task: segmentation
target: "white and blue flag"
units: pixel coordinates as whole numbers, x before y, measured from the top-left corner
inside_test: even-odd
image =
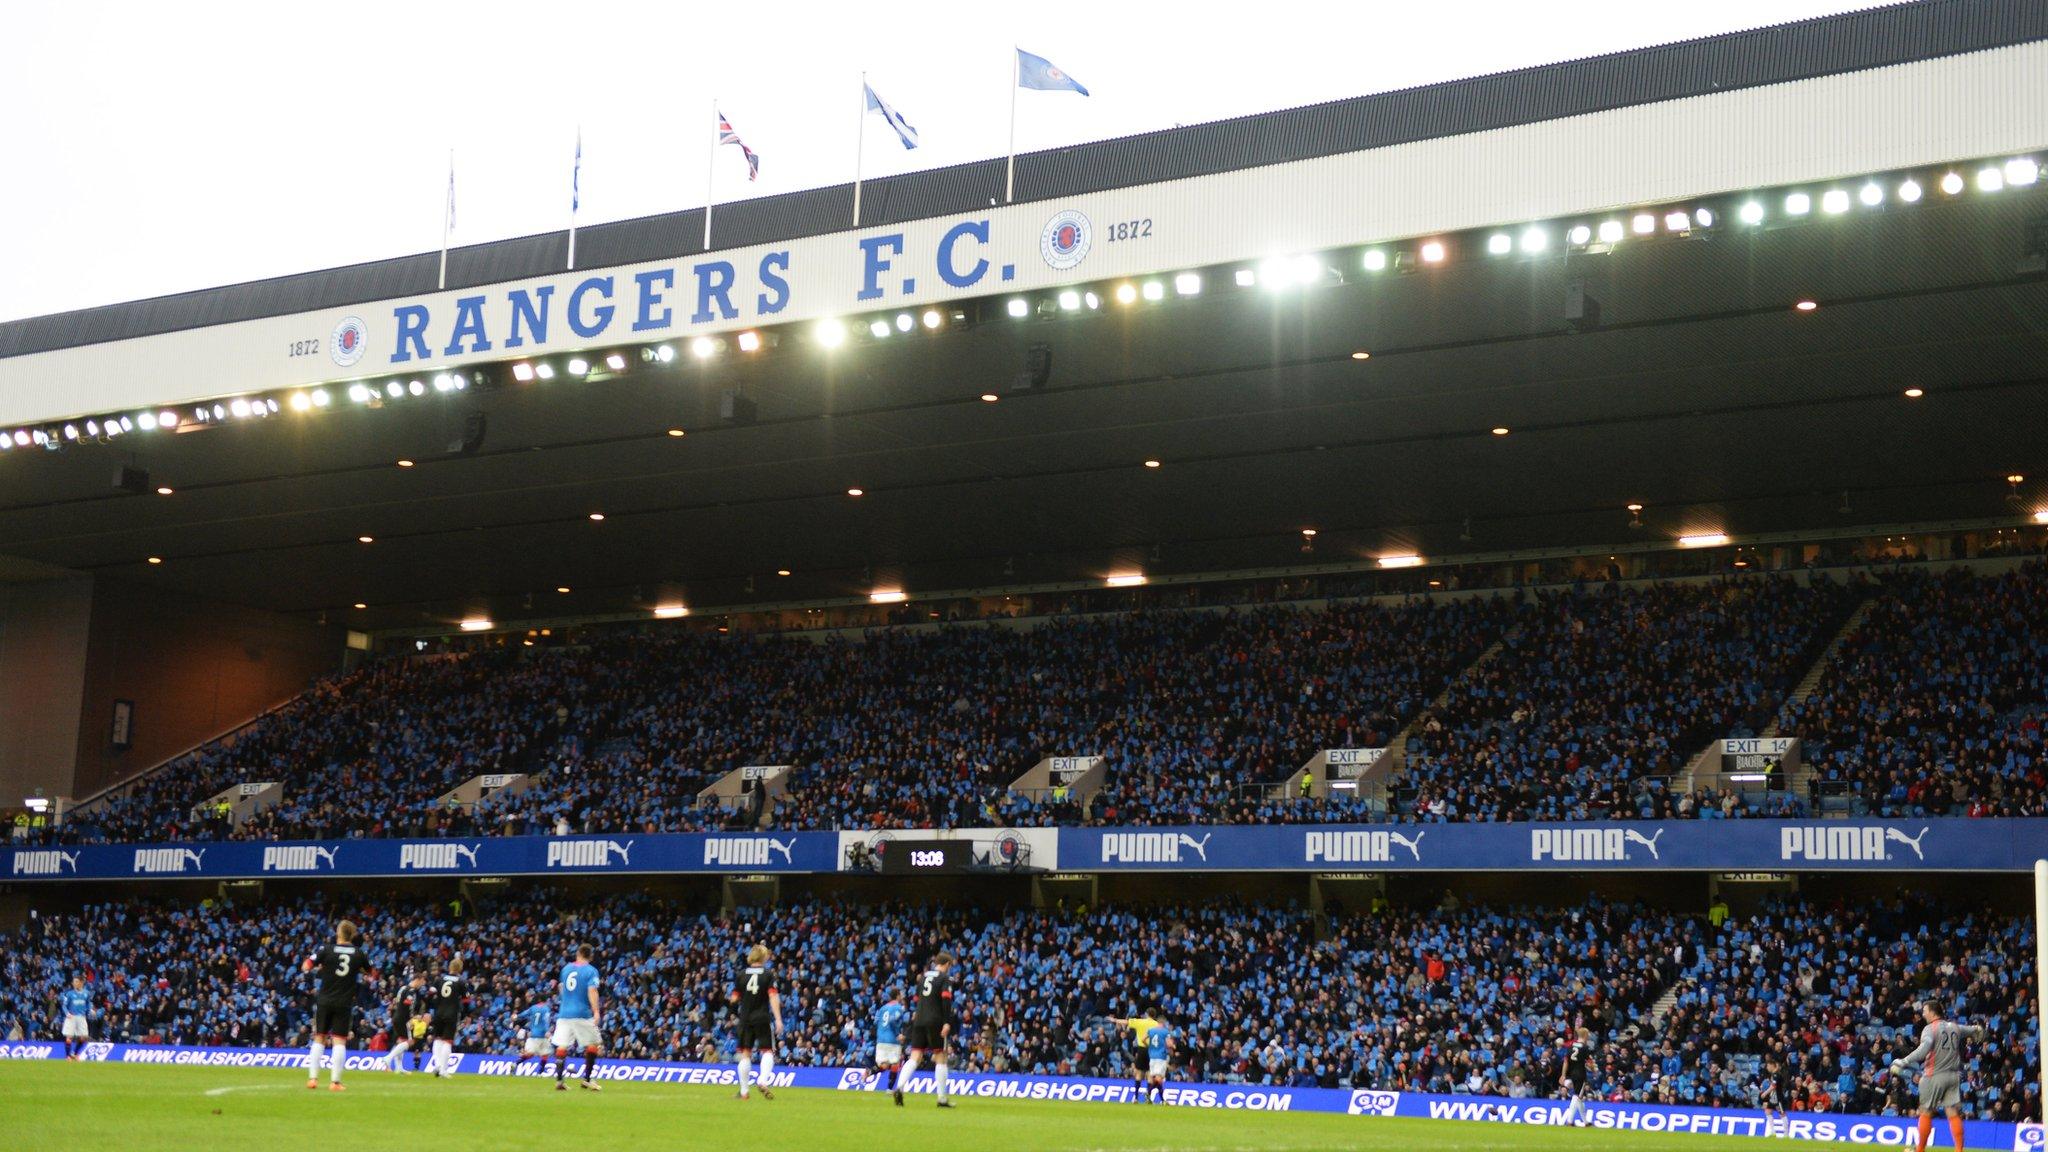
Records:
[[[581,153],[580,126],[576,138],[574,162],[572,173],[572,218],[580,208],[580,175]]]
[[[872,87],[864,84],[866,111],[879,113],[894,130],[907,150],[917,148],[919,144],[918,131],[903,115],[875,93]]]
[[[1090,93],[1087,88],[1046,59],[1018,48],[1017,53],[1017,83],[1020,88],[1034,90],[1059,91],[1073,91],[1087,97]]]

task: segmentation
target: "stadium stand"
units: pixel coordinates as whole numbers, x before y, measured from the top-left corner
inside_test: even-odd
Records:
[[[535,888],[479,906],[402,897],[297,898],[270,905],[114,902],[39,918],[7,943],[5,1024],[35,1036],[54,1028],[56,995],[74,973],[87,976],[98,1007],[95,1036],[206,1045],[297,1046],[309,1021],[309,990],[296,965],[343,915],[368,926],[374,981],[363,994],[365,1035],[385,1028],[388,998],[409,972],[461,955],[477,982],[461,1045],[468,1051],[516,1051],[513,1015],[537,997],[554,998],[554,976],[574,942],[595,940],[606,981],[605,1027],[611,1056],[713,1061],[731,1055],[733,1021],[723,1002],[747,945],[765,940],[776,952],[789,1021],[783,1057],[804,1065],[869,1061],[872,1013],[939,947],[959,953],[964,1067],[1125,1077],[1133,1048],[1109,1018],[1157,1005],[1185,1032],[1176,1073],[1199,1081],[1389,1088],[1526,1097],[1554,1089],[1566,1031],[1584,1025],[1599,1038],[1594,1085],[1607,1099],[1749,1105],[1764,1077],[1780,1077],[1794,1110],[1875,1111],[1904,1085],[1884,1072],[1890,1056],[1911,1046],[1913,998],[1938,993],[1997,1037],[2028,1029],[2032,932],[2024,918],[1903,898],[1857,906],[1783,899],[1723,921],[1596,899],[1553,908],[1458,905],[1332,910],[1324,925],[1302,909],[1226,903],[1006,912],[816,901],[722,913],[691,912],[640,893],[585,901]],[[2038,1058],[2026,1045],[1988,1043],[1972,1050],[1970,1099],[1984,1116],[2038,1115]]]

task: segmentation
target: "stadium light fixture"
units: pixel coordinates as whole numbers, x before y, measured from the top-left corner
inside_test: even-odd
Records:
[[[1796,216],[1803,216],[1811,212],[1812,202],[1810,195],[1804,192],[1793,192],[1786,196],[1784,202],[1784,209],[1787,215]]]
[[[1757,225],[1764,219],[1764,208],[1760,202],[1752,200],[1744,203],[1738,211],[1738,217],[1741,222],[1747,225]]]
[[[1142,573],[1121,573],[1108,575],[1105,581],[1107,587],[1130,587],[1144,585],[1147,581],[1147,577]]]
[[[1977,173],[1976,184],[1979,191],[1989,193],[2001,191],[2004,187],[2005,183],[2002,170],[1995,166],[1987,166]]]
[[[1906,398],[1913,399],[1921,398],[1924,394],[1924,390],[1918,387],[1912,387],[1904,390],[1903,394]]]
[[[1379,556],[1376,561],[1380,567],[1386,569],[1397,569],[1419,567],[1425,562],[1422,556],[1414,554],[1392,554]]]
[[[432,382],[435,392],[446,393],[452,391],[455,386],[453,376],[446,373],[436,374]]]
[[[1939,188],[1943,193],[1951,196],[1960,194],[1964,190],[1965,182],[1960,173],[1951,171],[1944,174],[1939,183]]]
[[[154,430],[157,426],[157,418],[155,412],[145,412],[136,417],[137,425],[144,430]],[[299,394],[295,394],[294,400],[298,400]]]
[[[67,423],[62,430],[62,434],[65,439],[71,441],[76,441],[79,437],[77,425]],[[0,433],[0,441],[11,443],[11,438]]]
[[[762,347],[762,338],[758,332],[750,330],[739,333],[736,339],[737,346],[742,353],[749,353],[757,351]]]
[[[627,362],[624,356],[618,353],[611,353],[606,358],[606,367],[613,372],[620,372],[625,370]]]
[[[1687,231],[1691,226],[1691,218],[1687,212],[1680,210],[1676,210],[1666,213],[1664,219],[1664,225],[1667,231],[1680,232]]]
[[[1910,178],[1903,181],[1896,192],[1900,200],[1907,203],[1915,203],[1921,199],[1923,192],[1921,185],[1916,181]]]
[[[460,620],[459,627],[466,632],[480,632],[490,630],[493,626],[493,621],[486,617],[470,617]]]
[[[902,589],[876,589],[869,594],[869,603],[876,604],[901,603],[907,601],[907,595]]]
[[[160,429],[168,430],[177,428],[180,423],[180,417],[174,411],[166,409],[158,413],[158,424]],[[326,402],[326,391],[315,389],[314,396],[316,405],[324,406]]]
[[[415,462],[408,458],[401,458],[396,461],[396,465],[401,468],[411,468],[415,466]]]
[[[357,610],[363,610],[367,608],[367,602],[353,602],[352,607]]]
[[[687,606],[678,604],[660,605],[652,608],[652,615],[657,618],[668,619],[679,618],[687,616],[689,611]]]
[[[1257,274],[1255,270],[1250,268],[1240,268],[1234,274],[1234,281],[1238,287],[1251,287],[1257,284]]]
[[[1520,250],[1526,254],[1540,253],[1547,248],[1549,241],[1549,234],[1542,229],[1533,227],[1523,231],[1519,241]]]
[[[1158,469],[1162,466],[1162,462],[1157,459],[1147,459],[1143,461],[1143,466],[1148,469]]]
[[[1570,228],[1567,234],[1568,243],[1577,246],[1583,246],[1591,242],[1593,233],[1591,228],[1584,224],[1578,224]]]
[[[359,383],[351,386],[348,393],[350,400],[357,403],[368,403],[372,397],[371,391],[366,385]],[[530,379],[530,369],[528,369],[528,376]]]
[[[557,586],[555,590],[558,594],[566,594],[570,593],[572,589],[568,586],[564,585],[565,586]]]
[[[551,380],[555,375],[554,367],[548,362],[541,362],[536,364],[534,369],[536,377],[543,381]]]
[[[691,350],[694,357],[700,360],[708,359],[718,351],[719,345],[717,340],[708,336],[698,336],[691,342]]]
[[[1201,276],[1193,272],[1184,272],[1176,275],[1174,279],[1174,287],[1177,294],[1184,297],[1196,295],[1201,292],[1203,284]]]
[[[1677,545],[1682,548],[1697,548],[1722,546],[1731,542],[1731,538],[1727,533],[1714,532],[1683,535],[1677,538]]]
[[[655,357],[658,362],[669,363],[675,359],[676,353],[675,348],[671,345],[664,344],[659,346],[655,350]]]
[[[1305,538],[1312,539],[1318,535],[1318,530],[1314,528],[1302,528],[1301,535]]]
[[[1356,361],[1362,361],[1370,359],[1371,354],[1368,350],[1358,349],[1350,353],[1350,358]]]
[[[1083,294],[1083,301],[1086,307],[1090,310],[1096,310],[1100,308],[1101,304],[1101,299],[1094,291],[1088,291]]]
[[[1597,234],[1600,242],[1611,245],[1619,242],[1624,238],[1625,226],[1622,221],[1616,220],[1603,221],[1599,226]]]
[[[531,363],[522,362],[514,365],[512,371],[515,380],[521,382],[531,382],[535,377],[535,369]]]
[[[682,438],[687,434],[683,428],[670,428],[665,431],[667,436],[673,438]]]
[[[1803,312],[1811,312],[1817,309],[1818,305],[1816,301],[1809,299],[1802,299],[1795,303],[1794,307],[1796,311]]]
[[[1704,229],[1712,227],[1716,219],[1716,215],[1710,208],[1700,207],[1693,212],[1693,224],[1695,228]]]
[[[845,324],[837,319],[829,318],[818,322],[813,331],[818,343],[827,348],[836,348],[845,343],[847,335]]]
[[[2044,509],[2035,511],[2033,518],[2038,523],[2048,524],[2048,509]]]
[[[1128,305],[1134,302],[1138,297],[1138,289],[1133,285],[1127,282],[1118,285],[1113,294],[1115,301],[1121,305]]]
[[[230,412],[237,418],[247,418],[252,414],[248,399],[237,397],[229,405]],[[105,426],[110,432],[119,426],[111,422]],[[399,386],[394,383],[391,387],[396,388]]]
[[[2004,183],[2011,186],[2025,186],[2034,184],[2039,179],[2039,164],[2027,156],[2007,161],[2003,168]]]
[[[1443,262],[1447,255],[1447,250],[1443,242],[1436,240],[1430,240],[1421,245],[1419,251],[1420,258],[1424,263],[1435,264]]]
[[[864,489],[857,487],[849,487],[846,491],[847,497],[857,498],[864,495]]]
[[[422,381],[416,379],[409,382],[406,387],[408,392],[411,396],[418,397],[423,395],[426,389]]]
[[[1141,288],[1140,293],[1147,302],[1157,302],[1163,300],[1165,295],[1165,287],[1163,283],[1155,280],[1146,282]]]
[[[157,487],[156,493],[161,496],[169,496],[174,494],[174,488],[167,485]]]
[[[1630,229],[1636,235],[1648,235],[1654,233],[1656,226],[1656,217],[1649,213],[1638,213],[1631,216]]]
[[[1489,236],[1487,243],[1487,252],[1491,255],[1504,255],[1510,252],[1512,248],[1512,240],[1506,233],[1495,233]]]
[[[580,377],[587,375],[589,368],[588,361],[580,357],[569,359],[566,366],[569,374]]]
[[[1009,300],[1006,305],[1007,314],[1013,318],[1026,318],[1030,312],[1030,304],[1025,298],[1016,297]],[[886,332],[886,326],[878,322],[874,327],[882,329]]]
[[[1510,434],[1510,428],[1506,426],[1495,426],[1491,428],[1491,434],[1497,437],[1504,437]]]
[[[792,574],[791,570],[785,568],[776,570],[776,575],[780,577],[788,577]]]
[[[1384,249],[1368,249],[1362,256],[1362,266],[1366,271],[1375,272],[1383,271],[1387,266],[1388,258]],[[1245,275],[1241,271],[1240,276]]]
[[[870,333],[873,338],[879,340],[888,338],[893,330],[886,321],[878,319],[870,323],[869,328]],[[1019,301],[1012,301],[1013,306]],[[1012,315],[1016,314],[1013,307]]]
[[[993,403],[998,402],[1000,398],[997,393],[990,392],[980,393],[980,401],[987,403]]]
[[[1821,200],[1821,209],[1824,214],[1838,215],[1847,211],[1850,206],[1850,197],[1845,189],[1830,189],[1823,193]]]
[[[1078,310],[1081,305],[1080,293],[1070,289],[1061,291],[1058,296],[1058,303],[1061,310],[1066,311]]]
[[[605,514],[601,512],[592,512],[588,514],[588,519],[593,522],[603,522],[606,518]]]
[[[147,563],[154,566],[163,564],[163,559],[158,556],[149,556],[147,559]]]
[[[908,333],[915,327],[915,320],[908,312],[897,314],[894,323],[895,328],[900,332]]]
[[[1883,187],[1874,181],[1865,183],[1858,191],[1858,200],[1866,207],[1875,207],[1883,203],[1885,196]]]

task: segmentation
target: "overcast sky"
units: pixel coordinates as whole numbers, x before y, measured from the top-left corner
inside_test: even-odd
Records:
[[[763,159],[760,182],[748,186],[736,149],[719,156],[720,201],[844,182],[853,177],[861,73],[922,132],[923,147],[906,154],[878,117],[868,123],[865,171],[872,177],[1005,154],[1012,44],[1047,57],[1094,93],[1019,93],[1016,147],[1027,151],[1534,65],[1871,6],[1838,0],[1719,0],[1711,5],[1632,0],[1344,0],[1195,3],[828,4],[789,0],[752,4],[408,0],[111,3],[93,0],[0,0],[0,320],[41,314],[438,249],[449,149],[457,167],[459,245],[566,227],[571,160],[578,124],[583,134],[583,224],[691,208],[703,203],[713,98]]]

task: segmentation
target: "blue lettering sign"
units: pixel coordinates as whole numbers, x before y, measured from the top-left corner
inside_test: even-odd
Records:
[[[663,269],[636,274],[635,281],[639,291],[639,309],[631,330],[637,332],[670,327],[672,320],[672,309],[662,305],[657,313],[656,308],[663,300],[663,293],[654,289],[657,283],[664,289],[673,289],[675,274],[674,269]]]
[[[397,325],[397,337],[394,351],[389,359],[393,363],[403,363],[415,358],[426,359],[429,355],[425,340],[425,332],[430,319],[429,309],[424,305],[403,305],[394,309],[394,319]]]
[[[973,265],[964,272],[959,271],[953,260],[953,249],[956,242],[964,236],[973,236],[980,244],[987,244],[989,237],[988,221],[967,221],[956,225],[946,233],[940,242],[938,253],[938,270],[943,280],[954,288],[968,288],[979,282],[990,268],[987,259],[977,257]]]
[[[588,338],[597,336],[609,325],[615,313],[615,307],[607,302],[594,309],[595,321],[585,320],[583,310],[583,299],[587,293],[596,293],[601,299],[609,301],[613,292],[613,281],[611,277],[592,277],[579,284],[572,292],[569,298],[568,319],[571,330],[580,337]]]
[[[555,289],[552,285],[535,288],[530,296],[526,289],[514,289],[508,296],[512,312],[510,332],[504,343],[505,348],[510,349],[523,346],[527,340],[522,334],[522,323],[535,344],[545,344],[547,340],[550,301]]]
[[[486,297],[480,295],[459,298],[456,302],[457,316],[445,354],[452,357],[464,354],[463,342],[466,336],[471,340],[470,352],[488,351],[493,347],[484,328],[483,307]]]
[[[863,276],[862,287],[856,298],[863,301],[878,299],[884,295],[879,282],[881,276],[891,265],[891,261],[883,256],[883,250],[887,249],[891,254],[900,255],[904,248],[904,236],[899,233],[864,238],[858,242],[863,252]]]
[[[694,323],[706,323],[716,318],[733,319],[739,314],[729,298],[735,275],[733,266],[727,261],[711,261],[693,266],[693,270],[698,280],[698,308],[691,318]],[[717,302],[717,312],[712,311],[713,301]]]
[[[771,297],[767,291],[757,296],[757,309],[760,314],[766,315],[778,313],[787,306],[790,296],[789,283],[780,273],[788,271],[789,255],[787,251],[767,253],[762,257],[759,268],[759,275],[763,285],[775,294]]]

